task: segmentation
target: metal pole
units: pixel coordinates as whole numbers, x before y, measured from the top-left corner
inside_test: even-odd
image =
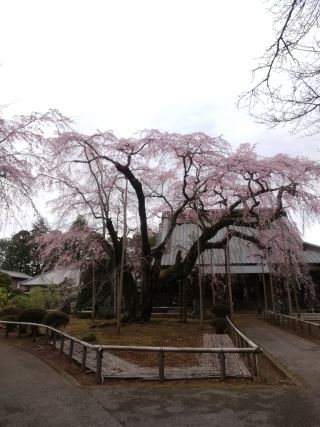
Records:
[[[127,201],[128,185],[128,181],[129,180],[125,179],[125,187],[124,210],[124,221],[123,230],[122,247],[121,260],[120,273],[119,286],[117,298],[117,332],[120,333],[121,321],[121,309],[122,305],[123,285],[124,268],[125,262],[126,241],[127,227]]]

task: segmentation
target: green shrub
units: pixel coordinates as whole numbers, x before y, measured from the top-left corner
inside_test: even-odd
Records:
[[[227,321],[225,318],[217,317],[211,322],[211,324],[215,329],[216,334],[224,334],[226,329],[227,329]]]
[[[0,312],[0,319],[4,320],[3,317],[11,315],[16,316],[20,313],[21,309],[15,306],[5,306]]]
[[[12,314],[9,314],[2,317],[1,320],[6,321],[10,321],[17,322],[18,320],[17,316]],[[9,332],[13,332],[16,329],[17,325],[15,324],[6,324],[6,336],[8,336]]]
[[[31,309],[26,309],[21,311],[18,316],[18,320],[21,322],[41,323],[46,315],[47,311],[40,308],[33,308]]]
[[[29,297],[26,295],[17,295],[13,297],[12,296],[10,303],[15,306],[19,308],[21,310],[23,309],[27,309],[29,304]]]
[[[61,326],[66,326],[69,322],[69,317],[66,313],[59,311],[56,311],[49,313],[44,317],[43,322],[46,325],[51,326],[55,328],[59,328]]]
[[[95,333],[90,332],[86,333],[86,334],[82,336],[81,340],[84,341],[89,342],[93,342],[97,340],[96,335],[94,334]]]
[[[11,289],[10,294],[10,298],[15,298],[13,297],[24,295],[24,293],[22,289]]]
[[[229,310],[227,306],[223,304],[217,304],[213,306],[212,311],[216,318],[224,318],[229,314]]]

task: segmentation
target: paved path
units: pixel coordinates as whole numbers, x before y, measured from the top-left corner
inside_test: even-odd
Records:
[[[0,345],[0,427],[23,426],[33,427],[68,426],[81,426],[170,427],[187,427],[191,426],[230,427],[318,427],[320,418],[318,399],[313,399],[306,387],[251,387],[228,385],[205,386],[199,382],[197,386],[186,383],[175,385],[168,383],[161,385],[132,385],[128,387],[118,386],[84,388],[77,386],[36,357],[17,348],[10,346],[2,341]]]
[[[30,427],[45,426],[108,426],[117,427],[121,425],[95,398],[79,387],[75,387],[70,381],[36,357],[15,347],[0,342],[0,426],[26,426]]]
[[[316,393],[320,396],[320,345],[314,343],[308,340],[295,335],[284,329],[284,330],[277,326],[273,326],[265,321],[256,319],[245,320],[236,322],[240,327],[254,342],[258,344],[268,352],[295,375],[300,379]]]

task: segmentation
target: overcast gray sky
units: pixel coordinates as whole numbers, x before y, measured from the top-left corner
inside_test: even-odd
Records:
[[[3,112],[8,115],[58,108],[63,113],[70,116],[87,131],[112,129],[119,135],[126,135],[138,130],[149,128],[180,132],[203,131],[213,136],[222,135],[234,145],[244,142],[257,143],[259,153],[266,155],[282,151],[319,159],[318,137],[306,138],[291,135],[286,128],[272,130],[255,123],[245,110],[236,109],[237,97],[250,86],[252,69],[257,64],[256,60],[272,42],[272,19],[263,0],[231,0],[224,2],[208,0],[29,0],[1,1],[0,52],[0,81],[1,105],[8,105]],[[315,226],[304,235],[308,241],[320,244],[320,228]]]

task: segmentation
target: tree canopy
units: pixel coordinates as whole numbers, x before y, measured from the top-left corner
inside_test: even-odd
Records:
[[[12,119],[7,119],[0,114],[0,208],[1,215],[9,215],[15,217],[19,216],[21,209],[21,204],[27,204],[36,211],[34,201],[34,197],[39,186],[37,179],[47,159],[42,154],[43,146],[47,137],[68,124],[68,120],[55,110],[52,110],[44,114],[34,113],[27,115],[13,117]]]
[[[306,217],[317,218],[320,212],[319,186],[320,166],[316,161],[281,154],[271,157],[261,157],[256,154],[254,146],[244,144],[234,151],[224,139],[210,137],[202,133],[182,135],[150,130],[130,138],[118,138],[111,132],[99,132],[92,135],[84,135],[75,131],[62,133],[58,137],[49,139],[47,157],[53,159],[53,163],[47,173],[47,178],[51,183],[58,183],[60,194],[56,201],[56,208],[60,215],[82,212],[85,217],[91,217],[109,249],[117,269],[121,258],[123,209],[125,181],[129,181],[129,195],[128,224],[129,230],[139,232],[140,242],[138,266],[141,274],[143,299],[150,305],[145,308],[145,319],[150,315],[150,308],[161,270],[161,258],[175,227],[180,220],[199,221],[200,228],[199,247],[197,238],[184,257],[164,274],[167,281],[177,280],[186,277],[195,265],[200,250],[225,247],[226,238],[214,243],[209,241],[222,229],[228,226],[238,225],[259,230],[261,237],[277,219],[293,211]],[[156,220],[165,211],[170,219],[162,240],[151,245],[150,229],[157,224]],[[240,236],[252,240],[252,236]]]

